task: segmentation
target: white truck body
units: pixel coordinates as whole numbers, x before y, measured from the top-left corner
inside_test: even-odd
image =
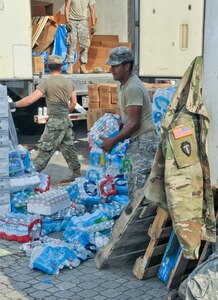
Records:
[[[206,2],[205,17],[204,44],[204,73],[203,92],[204,100],[210,119],[210,127],[208,137],[208,144],[207,146],[210,166],[211,176],[211,180],[213,188],[218,188],[218,132],[217,134],[218,126],[218,107],[217,103],[218,93],[218,61],[217,57],[218,41],[218,4],[217,0],[210,0]]]
[[[15,1],[11,0],[6,1],[2,0],[0,2],[0,20],[1,36],[0,59],[0,80],[25,79],[32,79],[32,44],[31,46],[32,36],[31,11],[30,2],[29,0],[19,0]]]

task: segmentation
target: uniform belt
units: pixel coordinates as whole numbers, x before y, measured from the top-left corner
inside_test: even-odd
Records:
[[[57,118],[64,117],[68,117],[68,114],[54,114],[56,115],[53,114],[49,114],[49,117],[52,118],[52,117]]]
[[[141,135],[134,138],[130,138],[130,143],[132,143],[138,140],[143,139],[147,137],[152,136],[156,134],[156,131],[155,130],[151,130],[151,131],[141,134]]]

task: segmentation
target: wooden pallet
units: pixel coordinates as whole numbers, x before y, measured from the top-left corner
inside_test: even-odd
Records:
[[[148,234],[150,238],[150,241],[146,250],[143,256],[138,257],[135,263],[133,270],[133,274],[139,279],[145,279],[150,278],[156,276],[164,253],[166,248],[169,237],[172,231],[171,221],[167,212],[158,207],[155,218],[153,222],[148,231]]]
[[[155,216],[156,211],[156,207],[150,204],[145,200],[144,195],[143,188],[134,193],[133,201],[130,203],[128,205],[114,225],[109,243],[104,247],[100,249],[96,255],[95,260],[96,266],[99,268],[114,264],[118,265],[127,262],[133,261],[140,255],[145,252],[145,248],[146,249],[149,242],[149,237],[147,234],[150,225],[153,221]]]
[[[44,16],[39,18],[37,17],[33,18],[33,20],[32,21],[34,26],[36,27],[33,34],[32,39],[32,47],[34,47],[37,41],[37,40],[42,32],[42,31],[44,28],[49,18],[48,16]]]

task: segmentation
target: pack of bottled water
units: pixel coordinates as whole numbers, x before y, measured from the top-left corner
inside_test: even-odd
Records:
[[[152,116],[155,124],[157,133],[161,134],[160,133],[161,127],[161,123],[164,116],[167,110],[169,104],[176,90],[176,86],[173,86],[168,88],[162,89],[157,89],[153,97],[152,112]]]
[[[95,166],[91,165],[87,170],[86,173],[86,177],[89,181],[93,181],[95,182],[102,179],[103,177],[104,179],[105,173],[105,167],[99,166]]]
[[[95,145],[91,148],[90,155],[90,166],[105,166],[106,163],[105,158],[105,154],[102,149],[98,147]]]
[[[106,197],[117,194],[117,191],[114,182],[113,176],[109,175],[106,176],[106,177],[101,180],[98,181],[99,193],[101,196],[106,198],[105,200],[108,198]]]
[[[41,194],[42,193],[34,194],[36,195],[30,197],[27,206],[27,211],[30,213],[36,213],[42,215],[52,215],[57,212],[66,208],[70,207],[71,203],[69,195],[66,189],[61,187],[56,187],[58,188],[53,188],[46,192]]]
[[[91,147],[95,146],[93,145],[98,145],[96,146],[101,147],[103,143],[102,139],[100,139],[100,136],[108,137],[109,138],[114,136],[119,132],[120,122],[120,116],[118,115],[113,115],[109,113],[105,113],[98,121],[97,120],[91,130],[88,134],[89,139]]]
[[[20,155],[16,149],[14,149],[9,151],[9,173],[10,177],[15,177],[24,176],[25,172],[25,168],[23,163],[20,157]]]
[[[24,167],[24,172],[28,174],[34,173],[35,172],[35,168],[31,162],[29,155],[29,153],[27,149],[23,146],[22,145],[18,145],[17,147],[17,151],[22,162]]]
[[[64,236],[65,240],[71,239],[71,236],[75,234],[75,232],[80,231],[85,231],[89,233],[94,233],[98,231],[101,232],[108,229],[111,229],[114,223],[113,219],[107,214],[101,210],[97,209],[92,213],[86,213],[83,215],[78,217],[74,215],[71,219],[71,220],[64,233]]]
[[[70,245],[74,252],[81,261],[84,261],[88,259],[93,257],[97,249],[96,248],[94,239],[94,235],[93,233],[89,233],[85,231],[81,231],[77,230],[78,231],[74,231],[70,236],[69,235],[67,241]]]
[[[121,174],[122,170],[122,164],[123,156],[115,154],[108,153],[107,152],[105,156],[106,160],[106,175],[110,175],[114,177],[114,178],[118,176],[117,175]]]
[[[51,179],[49,175],[43,173],[39,173],[37,172],[38,175],[40,180],[40,184],[35,188],[35,191],[38,191],[42,193],[48,191],[50,189],[50,185]]]
[[[19,242],[28,242],[34,238],[34,233],[33,231],[41,232],[41,223],[42,223],[39,215],[15,213],[12,212],[7,214],[3,217],[0,220],[0,238],[4,238],[10,240],[15,240]]]
[[[42,222],[42,232],[45,236],[46,235],[52,232],[57,232],[64,231],[69,223],[71,219],[72,216],[79,216],[84,214],[85,212],[85,206],[81,204],[78,204],[72,203],[70,208],[67,208],[60,211],[52,215],[48,216],[41,216]]]
[[[103,234],[99,233],[101,232],[96,232],[94,236],[95,240],[95,244],[98,250],[99,249],[102,247],[106,246],[109,241],[109,237],[107,235]]]
[[[75,181],[71,182],[66,188],[67,191],[70,197],[70,200],[76,203],[79,201],[79,196],[80,192],[79,187],[81,186],[81,182],[85,183],[86,179],[85,177],[78,177],[80,178],[76,178]]]
[[[100,197],[98,193],[98,190],[97,183],[84,177],[79,177],[81,178],[78,178],[66,188],[69,194],[71,201],[76,202],[74,203],[82,204],[88,207],[100,202]]]
[[[33,174],[26,174],[23,176],[16,177],[10,178],[10,192],[13,193],[18,192],[24,190],[34,190],[40,183],[41,182],[39,177],[37,173]]]
[[[10,198],[11,206],[11,211],[16,213],[20,212],[21,213],[26,213],[27,211],[27,204],[29,200],[29,197],[35,195],[36,193],[36,192],[29,190],[22,190],[24,191],[13,193],[11,195],[11,200]]]
[[[129,139],[127,139],[123,141],[116,144],[110,153],[112,155],[126,156],[127,146],[128,148],[129,143]]]
[[[62,242],[60,245],[51,245],[47,244],[35,247],[32,252],[31,254],[30,261],[30,268],[35,269],[41,270],[43,272],[50,275],[57,275],[61,269],[68,267],[68,268],[73,267],[78,267],[81,262],[73,250],[70,244]]]
[[[114,180],[114,182],[117,192],[118,195],[128,195],[128,187],[127,185],[128,181],[127,176],[124,176],[127,174],[121,174],[117,176]]]
[[[115,201],[116,202],[105,203],[101,203],[97,205],[94,206],[92,212],[93,212],[98,209],[99,210],[106,213],[106,214],[112,218],[114,218],[120,216],[121,212],[125,205],[123,205]]]

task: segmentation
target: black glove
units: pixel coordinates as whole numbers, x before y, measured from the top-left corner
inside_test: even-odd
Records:
[[[9,105],[10,109],[16,109],[16,102],[9,102]]]
[[[66,26],[67,32],[71,32],[72,28],[71,24],[68,22],[67,21]]]

